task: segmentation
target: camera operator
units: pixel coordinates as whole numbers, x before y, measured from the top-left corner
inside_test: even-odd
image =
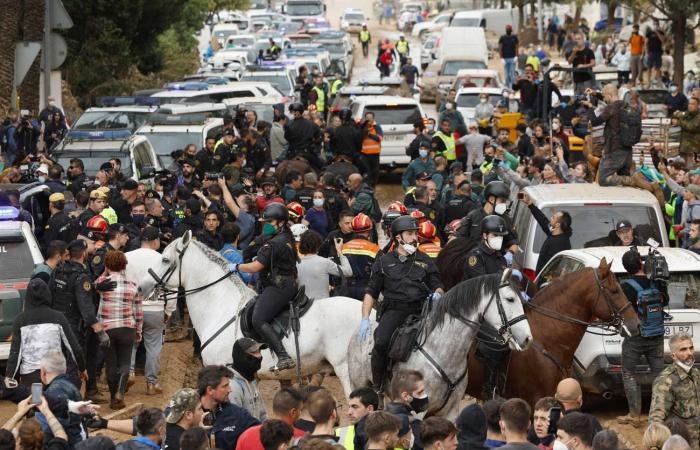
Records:
[[[636,247],[633,247],[622,256],[623,265],[630,277],[621,283],[624,292],[639,317],[640,325],[640,335],[625,337],[622,343],[622,367],[624,388],[628,403],[629,413],[625,416],[618,417],[618,423],[638,425],[647,422],[641,415],[641,390],[636,369],[641,360],[645,356],[654,379],[664,368],[664,316],[663,307],[668,306],[668,296],[665,283],[658,276],[653,259],[664,258],[651,247],[647,256],[648,261],[644,262]]]
[[[36,154],[37,142],[41,133],[40,129],[37,123],[33,121],[29,113],[22,116],[16,131],[17,152],[27,154]]]

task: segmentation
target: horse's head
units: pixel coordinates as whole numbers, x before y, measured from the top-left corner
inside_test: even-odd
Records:
[[[594,291],[596,297],[593,304],[593,313],[595,317],[618,328],[623,337],[639,335],[639,329],[640,323],[637,315],[621,287],[613,271],[611,270],[612,262],[608,263],[604,257],[600,262],[599,267],[593,270],[593,274],[597,285]]]
[[[522,351],[529,347],[533,339],[527,319],[525,315],[521,296],[517,288],[511,280],[511,269],[506,269],[502,275],[499,284],[497,294],[484,312],[483,320],[497,329],[502,338],[506,341],[511,349],[518,351]]]
[[[139,292],[144,298],[151,294],[156,287],[166,287],[170,289],[177,289],[179,282],[179,278],[176,274],[181,257],[191,242],[192,235],[191,231],[187,231],[182,237],[175,240],[168,245],[163,251],[161,260],[154,266],[149,268],[147,273],[143,278],[139,286]]]

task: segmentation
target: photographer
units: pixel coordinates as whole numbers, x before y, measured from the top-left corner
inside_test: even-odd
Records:
[[[36,154],[37,142],[41,133],[39,126],[33,121],[29,115],[23,115],[16,130],[17,154]]]
[[[622,346],[622,366],[624,390],[628,401],[629,413],[625,416],[618,417],[618,423],[635,425],[646,422],[641,415],[641,392],[640,383],[637,377],[636,369],[642,358],[646,358],[654,379],[664,368],[664,316],[663,307],[668,306],[668,296],[665,283],[658,277],[656,260],[664,258],[651,247],[644,263],[635,246],[622,256],[623,265],[630,277],[621,283],[624,292],[638,316],[640,321],[640,335],[623,338]],[[666,260],[662,260],[662,266]]]
[[[536,271],[538,274],[551,258],[561,251],[572,249],[571,248],[570,238],[572,234],[571,223],[571,217],[569,213],[565,211],[559,211],[554,213],[550,219],[535,205],[526,193],[522,192],[522,196],[521,200],[528,208],[540,227],[547,236],[539,251],[539,257],[536,266]]]

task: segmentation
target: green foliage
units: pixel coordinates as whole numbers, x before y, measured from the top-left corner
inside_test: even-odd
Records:
[[[249,5],[249,0],[208,0],[208,11],[213,12],[224,10],[247,10]]]

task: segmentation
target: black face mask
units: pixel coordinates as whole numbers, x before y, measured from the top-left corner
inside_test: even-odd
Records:
[[[253,380],[256,372],[261,369],[262,358],[255,357],[246,352],[235,342],[232,352],[233,362],[232,367],[249,381]]]
[[[410,409],[416,413],[420,413],[426,411],[428,407],[429,403],[429,397],[425,396],[424,398],[419,398],[413,397],[410,403]]]

